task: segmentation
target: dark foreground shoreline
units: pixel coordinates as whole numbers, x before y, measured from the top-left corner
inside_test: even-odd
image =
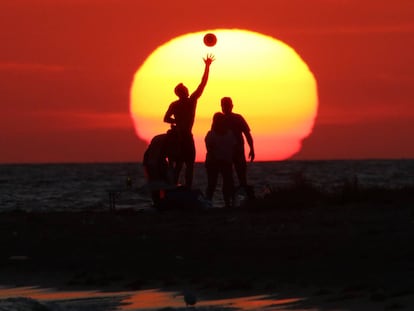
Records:
[[[262,201],[242,209],[228,209],[148,211],[125,210],[98,212],[61,212],[29,213],[20,211],[0,213],[0,286],[37,286],[67,289],[135,290],[150,288],[176,289],[188,286],[217,295],[237,293],[283,293],[287,295],[309,291],[318,299],[308,300],[304,306],[317,308],[325,296],[333,294],[341,301],[361,297],[382,303],[386,307],[399,306],[393,302],[397,297],[414,297],[414,207],[411,197],[406,196],[402,202],[397,198],[387,201],[365,200],[334,202],[298,202],[294,205],[281,201],[270,208]],[[414,307],[399,303],[400,309]]]

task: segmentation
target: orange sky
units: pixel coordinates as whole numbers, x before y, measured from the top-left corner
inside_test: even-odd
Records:
[[[0,163],[35,162],[73,162],[140,161],[146,144],[136,138],[129,114],[129,91],[135,71],[155,48],[176,36],[205,29],[224,28],[240,28],[259,32],[286,42],[298,52],[313,72],[318,82],[319,110],[313,133],[304,143],[296,159],[371,158],[414,158],[414,58],[414,2],[410,0],[267,0],[245,1],[241,0],[200,2],[189,0],[168,1],[112,0],[4,0],[0,2],[0,146]]]

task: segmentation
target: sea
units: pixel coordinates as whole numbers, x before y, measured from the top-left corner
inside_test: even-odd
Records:
[[[153,207],[143,168],[142,163],[87,163],[65,164],[6,164],[0,165],[0,212],[16,210],[34,212],[60,211],[107,210],[115,206],[117,208],[147,209]],[[344,183],[357,181],[359,187],[375,187],[389,189],[401,188],[414,186],[414,159],[401,159],[397,160],[359,160],[295,161],[291,160],[272,162],[258,162],[248,163],[248,183],[253,186],[257,197],[265,194],[267,190],[292,185],[299,177],[322,191],[333,192],[343,187]],[[204,192],[207,178],[203,163],[196,163],[194,174],[194,188]],[[221,205],[220,180],[215,195],[215,206]]]

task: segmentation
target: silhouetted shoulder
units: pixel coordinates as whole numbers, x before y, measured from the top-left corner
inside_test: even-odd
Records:
[[[174,107],[178,106],[180,101],[179,100],[175,100],[177,101],[172,102],[169,107],[171,109],[176,108]]]
[[[228,119],[230,123],[230,125],[234,132],[235,131],[239,131],[243,132],[246,131],[250,131],[250,129],[246,121],[242,115],[235,113],[231,113],[230,115],[226,116]]]

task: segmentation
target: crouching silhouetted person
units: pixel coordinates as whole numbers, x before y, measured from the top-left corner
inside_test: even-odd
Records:
[[[169,170],[168,157],[167,141],[168,137],[166,133],[154,136],[144,154],[143,163],[145,176],[147,180],[149,187],[151,191],[151,196],[154,203],[157,204],[160,199],[161,190],[167,186],[167,185],[172,183],[171,171]]]

